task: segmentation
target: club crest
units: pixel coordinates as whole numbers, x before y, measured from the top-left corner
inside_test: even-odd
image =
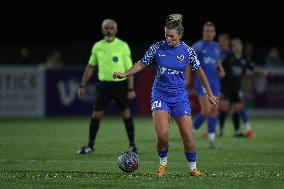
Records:
[[[184,60],[184,55],[179,55],[181,56],[177,56],[177,60],[180,62]]]

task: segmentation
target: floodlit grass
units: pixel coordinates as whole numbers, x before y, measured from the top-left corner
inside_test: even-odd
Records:
[[[154,130],[151,117],[135,117],[137,146],[139,151],[140,165],[137,171],[131,174],[123,173],[118,167],[116,162],[119,155],[128,148],[128,143],[122,120],[118,117],[105,117],[101,122],[101,127],[97,137],[95,152],[89,155],[77,155],[76,151],[87,142],[89,119],[85,117],[73,118],[29,119],[0,119],[0,188],[133,188],[219,188],[270,188],[284,188],[284,125],[284,118],[278,117],[251,117],[251,124],[256,133],[256,138],[249,139],[243,138],[234,138],[232,129],[231,120],[227,121],[225,136],[217,139],[217,149],[207,149],[207,140],[200,135],[206,130],[206,124],[196,133],[198,168],[208,176],[196,178],[189,177],[180,137],[174,121],[171,122],[171,132],[167,174],[162,179],[154,176],[159,161],[156,154]]]

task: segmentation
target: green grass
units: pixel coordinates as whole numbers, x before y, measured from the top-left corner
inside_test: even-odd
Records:
[[[179,134],[174,121],[171,122],[171,133],[169,155],[169,165],[166,176],[158,179],[154,175],[159,161],[156,154],[155,145],[155,135],[151,117],[135,117],[137,145],[139,149],[140,166],[138,170],[132,174],[124,174],[118,167],[116,161],[121,152],[127,149],[128,143],[122,120],[118,117],[105,117],[101,122],[101,127],[97,137],[96,152],[89,155],[76,155],[76,151],[87,142],[89,119],[85,117],[75,118],[29,119],[19,119],[15,120],[5,119],[0,119],[0,188],[120,188],[211,188],[258,188],[270,188],[284,188],[284,118],[278,117],[251,117],[251,123],[256,133],[256,138],[251,139],[239,138],[233,138],[231,120],[227,121],[225,137],[217,139],[217,149],[207,149],[207,140],[201,137],[201,133],[207,129],[205,124],[196,135],[198,166],[207,176],[200,178],[189,177],[186,163]]]

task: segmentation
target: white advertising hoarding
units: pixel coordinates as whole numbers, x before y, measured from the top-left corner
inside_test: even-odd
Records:
[[[0,117],[43,117],[45,114],[45,101],[44,97],[45,91],[45,77],[44,79],[45,70],[40,68],[34,67],[10,66],[0,66]]]

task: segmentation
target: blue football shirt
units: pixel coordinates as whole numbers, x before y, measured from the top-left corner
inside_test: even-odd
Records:
[[[217,73],[217,60],[220,59],[221,59],[220,54],[220,48],[218,43],[214,41],[210,42],[207,42],[203,40],[201,40],[197,42],[191,47],[196,51],[197,55],[197,56],[200,61],[201,66],[209,80],[213,77],[213,78],[216,77]]]
[[[200,65],[199,61],[195,52],[192,48],[187,45],[182,41],[179,46],[175,47],[169,46],[167,42],[164,40],[151,45],[150,47],[141,60],[145,65],[156,64],[157,70],[155,78],[152,89],[152,99],[160,99],[169,102],[176,102],[188,99],[188,94],[186,89],[186,85],[185,76],[186,67],[188,64],[193,71],[199,69]]]
[[[220,96],[220,82],[217,70],[217,64],[218,60],[221,60],[220,49],[219,45],[216,41],[207,42],[203,40],[201,40],[197,42],[191,47],[196,51],[199,61],[200,59],[200,64],[206,75],[210,86],[214,95],[216,96]],[[207,93],[200,80],[196,76],[195,81],[195,87],[199,96],[202,96],[207,94]]]

